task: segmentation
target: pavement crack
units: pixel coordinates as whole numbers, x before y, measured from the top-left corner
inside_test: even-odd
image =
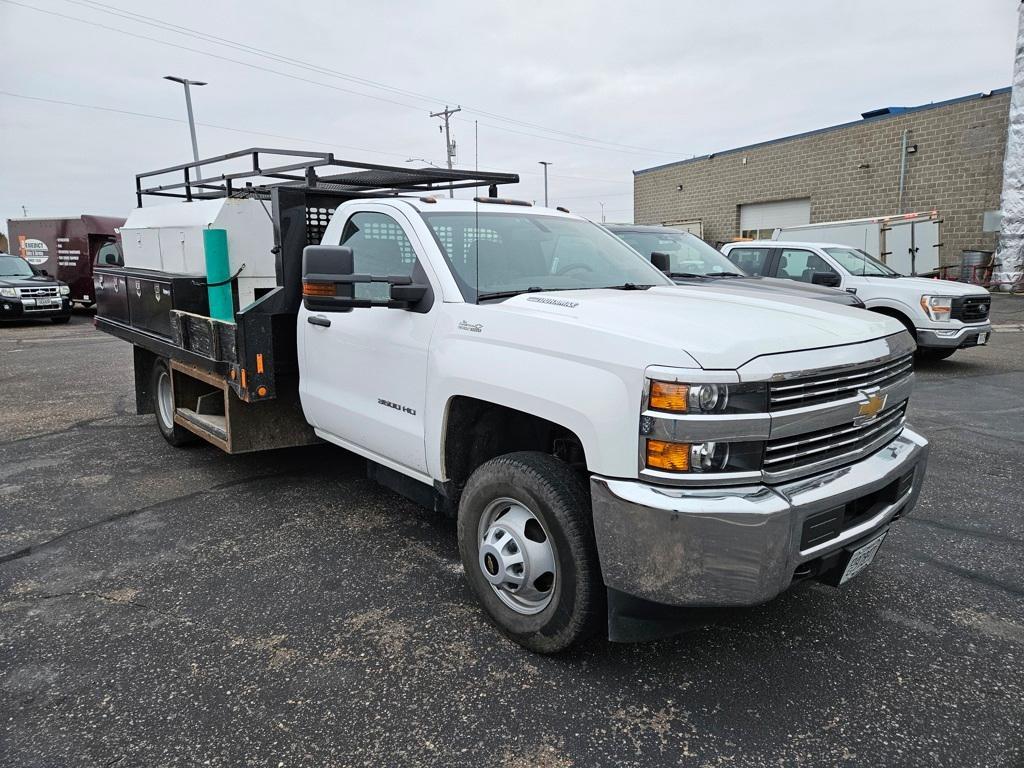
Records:
[[[70,591],[39,595],[28,598],[28,602],[37,602],[63,599],[71,597],[90,598],[114,604],[128,606],[142,611],[154,613],[166,618],[188,624],[195,624],[192,619],[159,609],[154,606],[124,597],[117,597],[92,590],[70,590]],[[22,601],[6,601],[0,605],[5,605],[11,602],[24,602]]]
[[[49,539],[0,556],[0,565],[35,554],[71,536],[164,507],[169,507],[205,496],[253,482],[257,482],[289,474],[285,471],[239,478],[214,485],[209,488],[170,498],[137,508],[116,513],[84,525],[64,531]]]
[[[906,517],[905,522],[922,526],[935,528],[949,532],[1016,546],[1024,546],[1024,540],[985,531],[978,529],[965,527],[939,521],[914,517]]]
[[[1024,598],[1024,589],[1020,586],[1006,582],[994,577],[990,576],[925,555],[915,554],[902,547],[898,547],[904,551],[914,560],[946,572],[950,574],[986,587],[1006,593],[1016,598]]]
[[[96,417],[75,422],[59,429],[25,436],[5,441],[0,441],[0,447],[16,445],[25,442],[59,436],[75,430],[137,429],[148,425],[143,424],[103,424],[98,422],[114,418],[109,416]],[[133,414],[118,414],[114,416],[121,415],[129,416]]]

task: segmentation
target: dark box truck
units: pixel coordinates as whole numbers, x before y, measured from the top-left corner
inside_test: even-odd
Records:
[[[108,266],[116,266],[120,259],[117,237],[118,229],[124,224],[125,218],[98,216],[84,214],[76,217],[32,218],[8,219],[9,253],[23,257],[38,270],[43,270],[70,286],[72,302],[87,306],[94,304],[93,269],[98,260]]]

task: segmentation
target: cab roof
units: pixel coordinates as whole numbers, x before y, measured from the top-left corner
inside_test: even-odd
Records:
[[[848,244],[828,242],[802,241],[770,240],[765,240],[746,240],[734,241],[726,243],[722,246],[737,247],[798,247],[805,248],[809,247],[820,248],[835,248],[854,249]]]
[[[370,198],[375,202],[394,202],[399,201],[412,207],[422,213],[439,213],[443,212],[454,213],[476,212],[483,213],[510,213],[522,215],[541,215],[577,219],[581,217],[565,211],[539,206],[497,202],[478,202],[472,199],[442,197],[439,192],[438,196],[405,196]],[[494,200],[504,200],[509,199],[500,197]]]

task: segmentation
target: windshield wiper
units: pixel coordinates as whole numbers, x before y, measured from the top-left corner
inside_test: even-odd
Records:
[[[524,289],[502,291],[478,294],[477,300],[506,298],[526,293],[541,292],[546,289],[536,286],[532,286]]]
[[[671,272],[667,273],[669,277],[674,278],[699,279],[705,279],[709,276],[705,274],[690,273],[688,272]]]
[[[604,287],[607,289],[626,290],[645,290],[654,286],[651,284],[638,284],[627,282],[619,285],[609,286]]]
[[[727,271],[721,272],[711,272],[706,276],[713,277],[733,277],[740,278],[748,276],[743,274]]]

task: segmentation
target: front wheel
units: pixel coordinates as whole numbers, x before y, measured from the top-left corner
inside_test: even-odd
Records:
[[[919,358],[923,360],[933,360],[937,361],[946,359],[953,355],[957,350],[957,348],[919,348],[916,353]]]
[[[589,492],[580,478],[567,464],[545,453],[523,452],[501,456],[483,464],[472,474],[461,496],[458,517],[458,539],[463,566],[471,588],[498,629],[513,642],[538,653],[557,653],[597,631],[606,619],[605,597],[591,522]]]

